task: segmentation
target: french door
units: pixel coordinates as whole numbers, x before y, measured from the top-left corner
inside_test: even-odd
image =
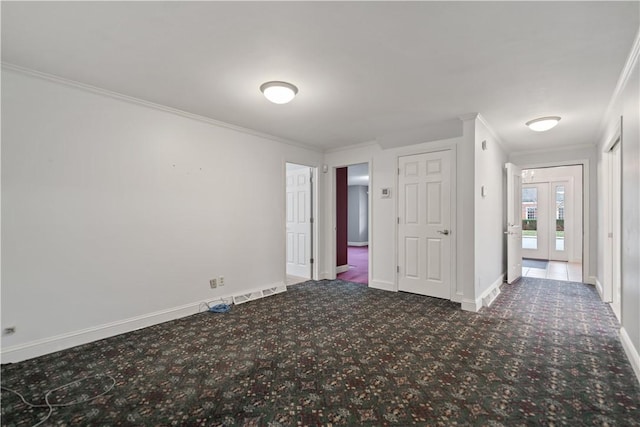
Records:
[[[548,260],[569,261],[568,253],[571,227],[571,204],[566,202],[571,199],[571,186],[569,181],[548,182],[522,185],[522,254],[524,258],[543,259]]]

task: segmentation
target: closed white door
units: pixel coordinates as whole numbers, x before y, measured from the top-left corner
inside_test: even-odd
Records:
[[[522,248],[523,256],[527,258],[560,261],[568,261],[568,255],[573,223],[571,214],[573,205],[572,181],[563,181],[545,182],[522,185],[522,219],[523,231]]]
[[[400,157],[399,162],[398,233],[399,239],[398,290],[442,298],[451,299],[451,294],[452,232],[451,205],[452,201],[451,188],[451,151],[445,151]]]
[[[286,271],[287,275],[307,278],[311,278],[311,168],[287,164],[286,185]]]
[[[511,284],[518,280],[522,274],[522,226],[521,215],[522,183],[522,172],[521,168],[508,162],[505,166],[507,173],[507,228],[505,232],[507,235],[507,261],[508,265],[507,278],[507,282]]]

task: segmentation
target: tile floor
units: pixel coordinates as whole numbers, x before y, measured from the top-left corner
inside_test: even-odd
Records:
[[[522,267],[522,277],[546,278],[549,279],[565,281],[582,282],[582,263],[573,263],[554,261],[549,261],[546,269]]]

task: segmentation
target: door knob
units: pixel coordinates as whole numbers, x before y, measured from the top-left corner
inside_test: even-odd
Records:
[[[446,229],[442,231],[440,230],[436,231],[440,234],[447,235],[449,235],[449,230]]]

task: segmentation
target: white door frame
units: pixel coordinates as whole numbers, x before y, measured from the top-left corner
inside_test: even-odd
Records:
[[[590,159],[578,159],[574,160],[517,165],[523,169],[535,169],[542,168],[581,165],[583,173],[582,178],[582,190],[583,194],[582,201],[582,211],[583,215],[582,228],[583,233],[582,248],[582,277],[583,282],[588,283],[595,284],[595,277],[589,275],[591,262],[590,250],[591,244],[591,215],[590,204],[591,200],[590,163]]]
[[[286,260],[287,256],[286,233],[286,187],[287,163],[308,167],[311,169],[311,174],[312,178],[310,186],[311,194],[310,196],[311,210],[313,220],[311,224],[310,234],[311,242],[311,257],[314,261],[311,266],[310,272],[311,274],[311,279],[316,280],[319,278],[318,245],[318,240],[316,236],[318,235],[318,187],[319,183],[318,174],[318,168],[310,165],[293,160],[284,160],[282,167],[282,182],[283,184],[282,199],[284,210],[282,221],[283,230],[282,234],[285,238],[283,250],[284,255],[283,272],[283,283],[287,284],[287,269]]]
[[[330,175],[331,183],[330,201],[331,207],[331,224],[329,224],[328,230],[332,230],[331,235],[331,241],[326,243],[328,245],[325,251],[328,256],[328,263],[326,279],[333,280],[337,279],[336,262],[337,228],[336,181],[336,169],[359,164],[367,164],[369,172],[368,222],[368,255],[369,259],[368,268],[368,280],[369,286],[372,282],[373,272],[373,248],[374,242],[372,236],[373,229],[372,222],[373,177],[372,167],[373,163],[372,159],[369,157],[360,161],[356,160],[327,167],[327,171]],[[317,268],[318,264],[316,261],[314,268]]]

